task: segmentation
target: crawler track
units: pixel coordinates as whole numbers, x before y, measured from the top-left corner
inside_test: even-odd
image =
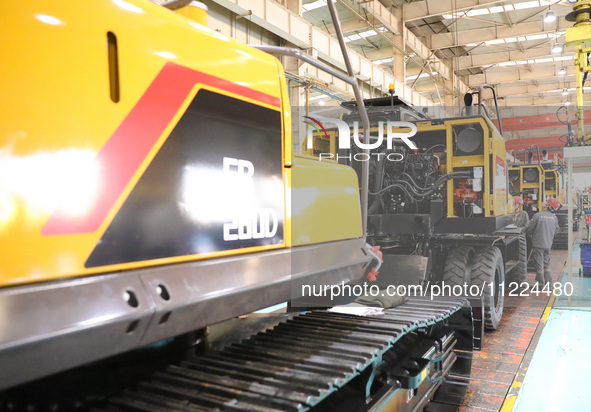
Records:
[[[161,372],[155,373],[150,381],[140,383],[132,390],[127,390],[111,398],[101,411],[272,411],[344,410],[348,407],[369,409],[399,396],[405,398],[409,410],[428,401],[439,388],[445,403],[459,405],[464,394],[457,386],[447,392],[439,386],[451,385],[449,380],[462,380],[464,391],[472,354],[469,350],[458,359],[458,346],[465,346],[471,333],[459,327],[454,330],[454,326],[471,322],[467,301],[460,299],[445,299],[413,298],[397,308],[386,310],[382,317],[365,317],[322,311],[314,311],[297,315],[267,330],[223,349],[178,365],[171,365]]]

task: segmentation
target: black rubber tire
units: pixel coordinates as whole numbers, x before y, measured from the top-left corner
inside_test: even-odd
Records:
[[[552,249],[556,249],[561,250],[568,249],[568,230],[564,230],[560,229],[561,230],[557,231],[555,235],[553,240]]]
[[[500,290],[505,278],[504,273],[504,264],[502,254],[499,248],[492,246],[478,250],[474,258],[474,263],[472,267],[471,284],[479,287],[483,291],[482,295],[483,301],[485,329],[490,331],[498,328],[502,319],[504,302],[504,291]],[[491,284],[494,285],[491,292]]]
[[[564,214],[556,214],[557,219],[560,227],[563,228],[563,227],[566,228],[568,227],[568,215]]]
[[[510,281],[517,281],[521,282],[527,280],[528,264],[528,260],[527,241],[525,233],[519,234],[518,244],[519,242],[519,264],[507,273],[506,278]]]
[[[443,280],[446,284],[455,285],[462,285],[466,283],[466,280],[471,278],[465,274],[471,270],[472,261],[471,261],[474,254],[474,249],[469,246],[458,246],[448,252],[445,263],[443,275]]]

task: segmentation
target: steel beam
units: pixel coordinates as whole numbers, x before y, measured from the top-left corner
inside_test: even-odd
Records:
[[[537,129],[545,129],[551,127],[564,127],[566,132],[566,126],[558,120],[555,114],[542,114],[544,115],[539,115],[508,118],[503,118],[503,128],[507,131],[513,131]],[[591,111],[585,111],[585,114],[591,116]]]
[[[477,54],[458,57],[458,69],[464,69],[488,66],[510,61],[525,61],[535,59],[539,59],[560,56],[556,54],[551,54],[551,45],[548,43],[535,48],[523,51],[518,50],[508,51],[501,51],[493,53]],[[574,55],[574,47],[567,47],[562,55]]]
[[[413,33],[405,27],[401,19],[395,15],[388,9],[378,2],[362,2],[358,4],[347,0],[339,0],[345,8],[357,15],[357,18],[347,20],[351,27],[358,27],[359,24],[363,24],[369,28],[371,24],[385,27],[391,33],[395,35],[402,35],[405,40],[405,46],[403,52],[410,51],[416,54],[418,59],[429,59],[431,67],[443,77],[449,81],[451,75],[449,67],[432,53],[430,49]],[[370,59],[377,59],[393,56],[392,49],[388,47],[384,49],[379,49],[375,54],[365,56]],[[327,26],[322,28],[332,33],[334,32],[334,26]],[[466,85],[461,82],[460,87],[463,90],[467,89]],[[356,10],[360,10],[359,14]],[[367,22],[360,21],[367,20]]]
[[[564,146],[564,143],[559,140],[561,136],[546,136],[548,137],[534,138],[526,138],[510,140],[506,141],[505,144],[507,150],[520,150],[528,148],[533,144],[537,144],[539,148],[559,147]],[[502,123],[505,124],[505,118]]]
[[[343,61],[338,42],[323,30],[314,26],[302,17],[295,14],[273,0],[249,0],[248,5],[243,4],[237,0],[212,0],[217,4],[239,15],[249,15],[249,21],[276,35],[282,39],[302,49],[313,49],[312,55],[346,72],[346,68]],[[394,77],[389,73],[373,64],[359,53],[351,51],[352,66],[357,74],[358,79],[371,86],[380,88],[383,92],[387,92],[388,84],[394,82]],[[408,88],[407,94],[414,95],[412,100],[421,101],[420,95]],[[428,99],[423,98],[426,105]]]
[[[469,0],[443,1],[424,0],[410,3],[403,5],[403,13],[405,21],[411,21],[444,14],[449,14],[487,5],[491,5],[499,2],[499,0]]]
[[[368,26],[366,22],[355,17],[342,22],[342,27],[343,33],[348,34],[352,34],[351,32],[359,31],[368,29]],[[334,25],[327,22],[326,26],[321,26],[331,34],[335,33]],[[380,22],[372,16],[368,16],[368,20],[375,26],[381,26]]]
[[[565,79],[568,83],[574,82],[575,69],[569,61],[552,63],[549,66],[539,65],[535,65],[535,70],[528,69],[529,66],[525,66],[501,68],[499,71],[493,72],[488,71],[484,74],[472,75],[467,76],[469,80],[468,83],[469,87],[478,87],[483,84],[487,84],[496,85],[499,96],[504,97],[517,94],[523,94],[538,93],[556,89],[564,86]],[[428,79],[421,79],[414,89],[421,93],[437,91],[435,85]],[[560,76],[558,73],[562,65],[563,62],[568,74]],[[407,71],[407,75],[418,74],[413,71]],[[544,90],[543,87],[547,87],[549,84],[553,84],[551,88]],[[539,85],[538,80],[543,83]]]
[[[497,85],[497,94],[498,98],[503,98],[511,96],[525,95],[534,94],[546,93],[550,92],[555,93],[556,96],[561,95],[561,93],[555,90],[560,90],[565,87],[569,87],[571,86],[558,81],[554,83],[549,83],[537,85],[533,84],[504,86],[504,84]]]
[[[482,28],[436,34],[430,36],[430,46],[435,49],[447,48],[457,46],[463,46],[474,43],[481,43],[494,40],[524,37],[529,35],[550,34],[555,33],[557,30],[562,31],[572,26],[572,23],[566,21],[560,17],[558,27],[554,23],[550,24],[544,23],[542,19],[536,21],[516,24],[512,26],[493,26]],[[564,43],[563,36],[560,40]],[[517,44],[516,42],[505,44]]]
[[[540,80],[549,80],[556,79],[557,84],[559,79],[563,79],[564,76],[558,74],[561,67],[567,68],[567,76],[571,77],[575,75],[575,68],[572,60],[566,60],[557,62],[537,64],[525,66],[521,65],[501,67],[489,70],[484,73],[472,75],[468,75],[468,85],[471,87],[476,87],[483,84],[504,85],[511,83],[522,83]],[[418,90],[423,91],[420,88]]]

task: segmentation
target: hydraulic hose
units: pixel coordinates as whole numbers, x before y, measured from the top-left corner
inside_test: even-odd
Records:
[[[384,156],[378,156],[376,163],[376,173],[373,190],[379,191],[382,186],[383,182],[383,178],[385,173],[385,162],[387,154],[396,152],[395,150],[386,148],[379,153]]]
[[[416,201],[421,201],[424,196],[427,196],[422,194],[419,198],[415,198],[408,190],[405,186],[399,183],[394,183],[379,191],[379,192],[374,193],[370,193],[370,195],[375,195],[382,196],[384,192],[392,189],[397,188],[401,190],[409,197],[413,200]]]
[[[453,172],[440,177],[432,186],[424,193],[413,192],[418,196],[423,197],[427,196],[435,191],[441,184],[450,179],[457,178],[470,178],[471,176],[465,172]],[[407,191],[405,187],[401,185],[401,182],[404,182],[410,185],[407,181],[400,180],[374,193],[370,193],[373,195],[381,195],[391,189],[397,187],[401,188],[411,197],[409,192]]]

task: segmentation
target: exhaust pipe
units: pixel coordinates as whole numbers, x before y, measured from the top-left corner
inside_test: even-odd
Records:
[[[469,92],[464,95],[464,101],[466,108],[465,115],[468,116],[473,116],[474,114],[473,97],[472,93]]]

